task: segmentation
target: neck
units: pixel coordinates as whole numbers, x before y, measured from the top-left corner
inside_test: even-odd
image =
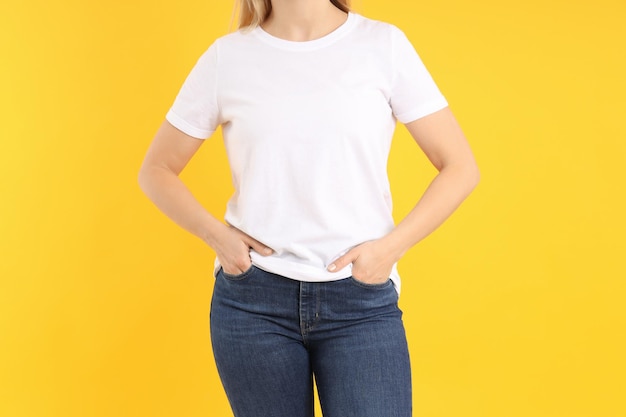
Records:
[[[288,40],[295,41],[306,41],[316,39],[328,34],[345,22],[347,15],[336,7],[328,0],[272,0],[272,10],[270,15],[266,21],[261,25],[264,30],[274,36]]]

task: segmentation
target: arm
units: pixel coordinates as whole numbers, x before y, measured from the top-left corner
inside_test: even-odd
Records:
[[[465,137],[450,109],[446,108],[407,124],[406,126],[413,138],[439,172],[409,214],[389,233],[381,239],[366,242],[357,246],[335,261],[328,269],[338,270],[353,262],[352,273],[356,278],[369,283],[381,282],[389,277],[393,264],[401,258],[406,251],[430,234],[452,214],[476,186],[479,180],[479,172],[473,154]]]
[[[273,253],[270,249],[237,229],[225,225],[204,209],[178,176],[202,144],[204,140],[192,137],[175,128],[168,121],[164,121],[150,146],[140,169],[138,179],[141,189],[160,210],[180,226],[201,239],[214,249],[224,270],[229,273],[238,274],[249,268],[251,264],[249,250],[253,248],[262,255]]]

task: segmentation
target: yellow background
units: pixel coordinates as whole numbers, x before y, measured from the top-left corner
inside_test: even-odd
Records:
[[[395,23],[407,33],[449,101],[474,149],[483,175],[479,187],[444,226],[408,253],[399,266],[405,283],[401,299],[413,362],[415,416],[431,417],[622,417],[626,415],[626,343],[625,190],[626,4],[621,0],[486,1],[361,1],[355,6],[366,16]],[[31,1],[3,2],[0,12],[0,417],[231,416],[213,364],[208,329],[213,253],[200,241],[175,226],[141,194],[135,178],[145,151],[191,66],[213,40],[229,31],[231,1]],[[400,125],[389,164],[397,218],[408,212],[435,172]],[[201,201],[219,217],[231,190],[223,147],[218,135],[207,142],[182,176]]]

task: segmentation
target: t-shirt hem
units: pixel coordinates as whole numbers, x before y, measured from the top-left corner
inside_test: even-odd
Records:
[[[184,133],[195,138],[202,139],[206,139],[211,136],[214,131],[210,130],[202,129],[195,127],[191,125],[186,121],[175,113],[170,109],[166,115],[166,119],[175,127],[180,130]]]
[[[352,265],[350,264],[338,271],[333,272],[307,265],[288,262],[272,257],[263,256],[252,250],[250,253],[252,264],[265,271],[298,281],[309,282],[323,282],[334,281],[352,277]],[[394,263],[390,276],[398,295],[400,294],[401,282],[397,267]],[[214,264],[214,276],[216,276],[221,266],[216,256]]]

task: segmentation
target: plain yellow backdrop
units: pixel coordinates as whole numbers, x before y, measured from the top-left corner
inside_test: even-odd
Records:
[[[474,149],[483,175],[479,187],[445,225],[409,252],[399,265],[404,284],[401,300],[413,364],[415,416],[434,417],[622,417],[626,415],[626,344],[625,189],[626,5],[622,0],[434,1],[424,2],[359,0],[355,9],[364,15],[396,24],[407,33],[454,110]],[[208,327],[213,252],[169,221],[140,192],[136,178],[143,155],[190,68],[211,42],[229,31],[232,1],[119,1],[35,0],[27,2],[3,2],[0,14],[0,417],[190,417],[231,415],[212,360]],[[408,212],[435,173],[401,125],[397,129],[389,167],[397,219]],[[221,140],[218,133],[205,144],[182,176],[206,207],[219,217],[232,190]]]

